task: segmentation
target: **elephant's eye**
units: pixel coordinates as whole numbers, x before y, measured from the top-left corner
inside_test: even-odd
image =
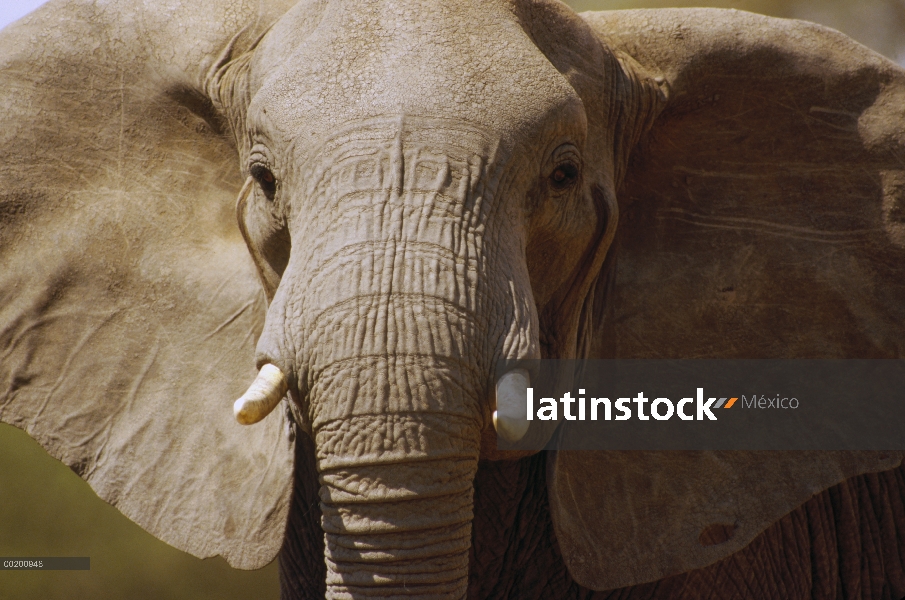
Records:
[[[571,186],[577,181],[579,173],[578,166],[570,162],[559,164],[550,175],[550,181],[554,188],[561,190]]]
[[[250,171],[251,176],[255,179],[268,199],[273,199],[276,189],[276,181],[272,172],[265,166],[259,163],[257,163],[251,166]]]

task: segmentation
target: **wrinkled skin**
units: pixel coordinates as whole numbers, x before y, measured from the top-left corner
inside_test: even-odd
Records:
[[[499,359],[536,359],[549,352],[574,353],[580,304],[608,244],[606,214],[612,212],[611,151],[585,168],[582,149],[589,146],[586,111],[576,91],[519,26],[512,6],[483,4],[480,20],[465,37],[452,24],[467,21],[478,7],[466,4],[415,3],[410,8],[418,17],[405,20],[389,4],[365,4],[356,8],[299,4],[260,41],[251,60],[225,64],[218,76],[232,81],[232,87],[217,86],[217,97],[240,140],[240,154],[258,185],[243,211],[249,243],[279,278],[257,348],[258,364],[276,364],[288,377],[302,427],[313,435],[326,547],[328,597],[405,594],[406,587],[417,586],[425,596],[464,595],[471,533],[473,482],[488,421],[495,362]],[[481,41],[503,31],[513,43],[489,53]],[[297,14],[321,22],[308,36],[300,36]],[[530,260],[530,248],[542,245],[552,259]],[[552,341],[541,348],[539,316]],[[276,242],[282,231],[293,242],[291,251]],[[396,69],[394,57],[405,57],[406,70]],[[547,305],[558,307],[556,317],[544,315]],[[237,108],[236,97],[253,99]],[[438,97],[440,87],[455,90]]]
[[[905,498],[901,491],[905,485],[904,468],[856,477],[819,494],[769,527],[745,548],[712,565],[640,585],[608,591],[594,591],[576,582],[565,565],[549,514],[542,455],[516,461],[481,461],[475,485],[475,516],[470,563],[468,598],[502,598],[607,600],[639,600],[719,598],[768,598],[797,599],[850,597],[899,599],[905,586]],[[315,598],[323,595],[324,565],[317,560],[323,547],[318,518],[317,491],[308,478],[298,478],[286,543],[280,554],[280,581],[283,598]],[[311,447],[300,446],[299,461],[304,465],[305,451]]]
[[[153,8],[73,2],[53,4],[2,33],[4,112],[0,249],[4,254],[0,418],[25,428],[134,520],[163,539],[200,556],[222,554],[236,566],[254,569],[279,552],[283,597],[565,598],[616,597],[899,597],[905,592],[901,455],[891,453],[777,454],[772,472],[749,469],[764,458],[746,454],[694,453],[647,456],[512,454],[497,450],[492,420],[497,361],[587,357],[901,357],[903,350],[902,124],[896,109],[905,89],[903,71],[833,31],[726,11],[674,11],[576,15],[555,1],[274,2],[259,6],[215,1]],[[242,430],[229,421],[229,404],[265,363],[278,367],[288,381],[288,400],[261,424]],[[722,525],[712,497],[725,485],[754,501]],[[619,490],[605,498],[577,501],[575,477],[589,490]],[[672,473],[695,473],[673,494]]]

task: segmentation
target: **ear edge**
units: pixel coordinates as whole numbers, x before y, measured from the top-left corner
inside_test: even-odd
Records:
[[[248,214],[248,204],[254,193],[254,177],[248,176],[238,196],[236,207],[238,226],[254,263],[267,298],[268,304],[272,301],[281,280],[281,275],[264,255],[263,250],[263,245],[250,234],[247,224]]]

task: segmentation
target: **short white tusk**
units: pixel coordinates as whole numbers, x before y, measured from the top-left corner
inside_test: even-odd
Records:
[[[527,432],[530,424],[526,419],[526,403],[527,391],[530,384],[530,377],[527,371],[523,369],[513,369],[502,376],[498,381],[496,387],[496,409],[493,414],[493,423],[496,430],[501,437],[511,443],[517,442],[523,438]]]
[[[271,364],[265,364],[253,382],[243,396],[234,403],[234,412],[236,419],[240,424],[246,425],[255,424],[271,413],[285,395],[288,389],[288,384],[284,375],[279,368]]]

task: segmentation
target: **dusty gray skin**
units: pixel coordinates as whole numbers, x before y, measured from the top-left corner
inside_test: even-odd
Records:
[[[469,548],[494,546],[471,528],[478,460],[517,459],[495,450],[496,360],[553,357],[899,357],[903,349],[903,265],[902,70],[827,28],[725,11],[649,11],[576,15],[558,2],[423,2],[206,2],[138,7],[133,3],[54,2],[0,33],[0,265],[0,418],[27,430],[92,484],[98,493],[156,536],[200,556],[223,554],[235,567],[260,567],[278,552],[290,506],[295,442],[314,451],[324,535],[327,597],[464,597],[469,582]],[[809,497],[853,475],[896,467],[900,455],[788,455],[775,470],[757,470],[762,460],[745,454],[629,456],[602,454],[548,459],[550,515],[570,576],[589,589],[610,589],[699,568],[732,554]],[[230,409],[264,364],[278,368],[271,390],[287,384],[290,398],[266,418],[269,391],[256,391],[252,428],[235,425]],[[729,538],[705,544],[702,530],[734,518]],[[301,460],[296,469],[297,500],[314,487]],[[320,547],[290,526],[286,546]],[[304,570],[289,562],[283,577],[302,581]],[[740,500],[727,509],[725,488]]]

